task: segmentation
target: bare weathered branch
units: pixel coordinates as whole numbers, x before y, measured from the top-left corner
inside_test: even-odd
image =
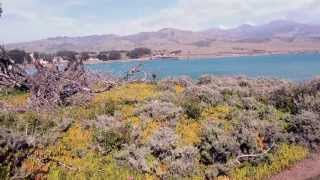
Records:
[[[14,62],[8,55],[4,48],[0,46],[0,88],[13,88],[26,89],[28,88],[27,79],[27,73]]]
[[[269,148],[261,153],[255,154],[249,154],[241,155],[237,156],[235,161],[239,164],[241,164],[240,160],[244,158],[255,158],[265,156],[267,154],[273,149],[274,145],[271,145]]]

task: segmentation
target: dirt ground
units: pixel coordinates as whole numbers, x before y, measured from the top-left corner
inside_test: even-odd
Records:
[[[309,158],[300,162],[296,165],[289,169],[280,173],[280,174],[274,176],[269,180],[320,180],[320,154],[315,154],[317,155],[313,155]]]

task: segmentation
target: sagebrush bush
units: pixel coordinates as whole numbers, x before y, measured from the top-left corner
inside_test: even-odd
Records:
[[[199,119],[201,118],[201,114],[203,109],[199,103],[191,101],[191,100],[188,101],[183,104],[184,113],[186,114],[187,118],[194,119]]]
[[[151,102],[145,105],[140,109],[136,112],[136,114],[142,116],[158,121],[170,122],[175,123],[182,113],[182,108],[180,107],[178,107],[172,103],[155,101],[151,101]]]
[[[283,142],[286,140],[287,136],[280,124],[276,119],[272,121],[268,119],[261,118],[259,113],[255,111],[240,111],[232,118],[237,121],[234,124],[234,129],[233,133],[236,138],[237,136],[237,141],[240,145],[241,152],[247,154],[258,152],[268,148],[277,143],[282,141]]]
[[[320,98],[319,89],[320,83],[319,78],[316,78],[316,79],[309,81],[299,85],[293,84],[287,85],[270,93],[269,98],[272,104],[278,108],[291,113],[296,114],[300,113],[303,111],[309,111],[320,112]]]
[[[25,136],[19,133],[12,133],[9,129],[5,128],[0,128],[0,158],[1,162],[0,169],[0,177],[4,179],[9,179],[8,176],[9,175],[18,173],[21,166],[23,162],[28,156],[30,154],[30,150],[35,147],[36,143],[34,138],[27,136]]]
[[[97,116],[94,121],[88,121],[88,124],[92,127],[103,129],[117,129],[121,128],[126,127],[129,125],[123,121],[124,120],[120,118],[122,117],[111,116],[107,115],[100,115],[102,116]]]
[[[0,126],[7,128],[14,128],[16,125],[17,121],[19,121],[17,115],[14,113],[5,111],[1,111],[0,114]]]
[[[94,135],[94,138],[97,143],[108,153],[114,150],[119,150],[122,146],[130,141],[129,129],[122,129],[122,131],[118,131],[121,129],[97,129]]]
[[[93,123],[88,125],[94,129],[94,134],[93,138],[96,143],[103,149],[103,151],[108,153],[114,150],[119,150],[123,145],[128,143],[131,139],[131,135],[132,129],[130,125],[124,122],[120,119],[116,117],[106,116],[98,116],[96,120],[97,121],[91,122]]]
[[[111,115],[112,117],[115,113],[116,109],[116,103],[114,101],[110,101],[104,104],[104,114]]]
[[[209,126],[205,131],[201,139],[201,142],[198,147],[200,151],[201,162],[207,165],[211,165],[215,163],[220,164],[226,164],[230,158],[237,154],[239,147],[238,143],[236,141],[235,137],[232,136],[227,134],[221,129],[215,126]]]
[[[297,113],[298,110],[296,104],[295,105],[294,93],[294,89],[290,87],[284,87],[280,89],[275,91],[270,94],[270,100],[273,105],[280,110],[292,113]]]
[[[167,157],[172,155],[174,150],[177,146],[177,144],[178,138],[173,129],[168,128],[160,128],[153,136],[150,140],[149,145],[154,156],[160,159],[164,159]]]
[[[320,119],[319,115],[312,112],[303,111],[302,113],[295,116],[291,119],[288,123],[287,131],[293,135],[295,139],[293,139],[299,143],[304,144],[314,149],[317,148],[320,143]]]
[[[176,91],[175,86],[176,88],[176,85],[180,86],[185,88],[190,86],[193,85],[193,82],[191,78],[186,76],[182,76],[178,77],[174,77],[176,78],[170,77],[162,80],[158,83],[161,90],[167,90]]]
[[[192,177],[197,174],[197,168],[199,159],[198,154],[198,149],[192,146],[185,146],[187,147],[180,148],[175,150],[173,156],[167,161],[168,165],[168,169],[169,177],[178,179],[184,177]]]
[[[233,127],[231,131],[225,131],[220,122],[214,122],[208,125],[202,136],[200,144],[198,146],[200,152],[201,162],[206,165],[215,165],[217,174],[227,174],[231,168],[230,165],[236,156],[243,154],[258,154],[280,142],[285,142],[287,138],[286,132],[285,134],[282,128],[275,123],[260,119],[258,113],[254,111],[238,111],[237,113],[232,115],[231,119],[226,121],[231,121]],[[259,164],[269,160],[267,156],[259,156],[259,157],[243,159],[240,161],[254,164]],[[210,172],[211,175],[216,173]]]
[[[178,105],[179,105],[181,101],[182,102],[184,98],[183,96],[183,92],[182,92],[178,94],[175,92],[170,91],[166,90],[168,91],[162,91],[164,92],[160,93],[159,97],[158,97],[160,101],[165,102],[172,103]]]
[[[240,108],[247,110],[256,110],[263,105],[262,104],[261,102],[260,104],[259,100],[258,102],[256,98],[252,97],[244,97],[240,99],[241,103],[240,104]]]
[[[228,76],[230,77],[218,76],[214,76],[207,75],[200,77],[197,84],[202,85],[204,85],[210,88],[218,90],[220,93],[227,94],[225,93],[234,94],[238,94],[244,96],[256,96],[258,97],[266,95],[284,86],[289,86],[291,83],[287,81],[274,79],[266,79],[264,78],[252,79],[245,77],[236,77]]]
[[[217,105],[223,101],[223,95],[214,89],[210,88],[206,86],[197,86],[193,85],[193,86],[188,87],[183,94],[184,98],[188,99],[192,99],[192,101],[200,102],[206,104],[213,106]]]
[[[58,179],[196,179],[221,179],[225,178],[264,179],[306,157],[308,150],[318,149],[320,144],[320,84],[318,79],[299,84],[280,80],[259,78],[203,76],[195,83],[189,78],[174,78],[152,83],[137,82],[120,85],[110,91],[96,94],[90,101],[81,105],[64,106],[47,113],[35,113],[28,110],[25,101],[28,97],[28,93],[18,94],[0,95],[0,160],[4,160],[0,166],[0,173],[21,176],[30,175],[29,178]],[[236,159],[239,155],[262,154],[261,156]]]
[[[120,165],[129,165],[129,166],[137,171],[144,173],[150,173],[153,166],[152,162],[148,162],[148,157],[152,156],[149,148],[145,147],[140,148],[135,145],[131,145],[124,148],[124,149],[117,154],[116,154],[115,158]]]

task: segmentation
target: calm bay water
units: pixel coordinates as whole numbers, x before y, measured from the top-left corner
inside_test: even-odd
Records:
[[[111,73],[118,75],[123,75],[131,67],[140,63],[143,63],[143,70],[149,73],[153,73],[157,75],[157,77],[162,78],[172,76],[186,75],[196,79],[202,75],[206,74],[219,75],[244,75],[250,77],[259,77],[263,76],[266,77],[279,78],[297,81],[310,79],[316,76],[320,76],[320,54],[312,53],[307,54],[299,54],[277,55],[256,56],[246,57],[211,58],[207,58],[182,60],[156,60],[140,62],[119,62],[100,64],[95,64],[87,65],[88,68],[96,72]]]

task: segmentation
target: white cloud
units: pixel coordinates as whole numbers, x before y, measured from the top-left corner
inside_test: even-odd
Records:
[[[320,23],[319,17],[320,13],[320,0],[177,0],[174,6],[154,12],[153,14],[147,14],[142,18],[123,21],[119,18],[119,22],[111,24],[105,22],[103,17],[95,17],[95,12],[92,12],[92,17],[87,17],[86,19],[67,16],[66,12],[76,6],[84,6],[89,1],[79,0],[70,0],[60,1],[54,8],[45,3],[40,3],[40,0],[2,0],[6,15],[0,19],[1,28],[0,29],[0,43],[9,42],[24,41],[62,35],[73,36],[95,34],[103,34],[107,33],[126,34],[144,31],[157,30],[166,27],[170,27],[191,30],[200,30],[213,27],[233,27],[244,23],[257,24],[261,24],[276,19],[287,19],[310,23]],[[94,21],[87,20],[94,17]]]
[[[4,16],[0,19],[0,23],[2,28],[0,28],[0,43],[14,42],[21,41],[26,41],[43,38],[62,35],[70,36],[74,36],[86,34],[95,33],[95,32],[91,30],[98,26],[87,22],[83,22],[79,19],[72,18],[64,15],[64,11],[69,7],[76,5],[81,5],[80,1],[73,0],[71,1],[66,1],[60,4],[59,8],[47,6],[39,3],[35,0],[3,0]]]
[[[156,29],[160,27],[167,26],[188,29],[194,29],[198,30],[216,26],[231,27],[245,23],[256,24],[261,24],[277,19],[285,19],[318,23],[315,18],[311,19],[312,16],[316,17],[317,14],[319,14],[320,2],[319,0],[179,0],[178,4],[176,7],[164,10],[153,16],[145,18],[135,21],[135,24],[143,29]],[[295,17],[290,15],[295,14]]]

